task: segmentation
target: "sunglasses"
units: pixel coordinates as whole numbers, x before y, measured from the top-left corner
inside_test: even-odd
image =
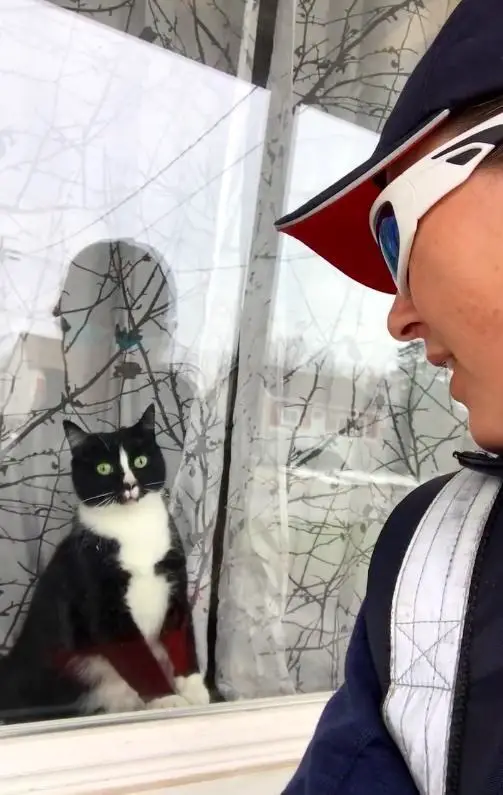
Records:
[[[408,262],[419,220],[440,200],[467,180],[478,166],[503,140],[503,112],[454,138],[419,160],[397,177],[381,192],[371,208],[369,218],[372,233],[379,247],[399,293],[408,296]]]

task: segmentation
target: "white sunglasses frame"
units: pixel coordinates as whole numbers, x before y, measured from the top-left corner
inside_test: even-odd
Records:
[[[419,221],[427,212],[445,196],[465,182],[479,165],[494,149],[500,142],[489,142],[480,135],[481,141],[476,140],[478,134],[496,127],[501,127],[501,142],[503,141],[503,112],[466,131],[436,148],[412,165],[385,187],[374,202],[369,212],[369,223],[375,241],[380,248],[376,226],[376,221],[383,206],[388,203],[392,206],[399,232],[399,257],[395,282],[399,293],[405,296],[409,296],[408,279],[408,265],[411,251]],[[471,153],[466,162],[457,159],[464,153]]]

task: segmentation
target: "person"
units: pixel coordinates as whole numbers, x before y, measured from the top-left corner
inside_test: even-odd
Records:
[[[376,544],[369,571],[366,595],[353,631],[346,660],[345,681],[326,706],[308,748],[284,795],[494,795],[503,792],[503,125],[503,3],[499,0],[461,0],[411,75],[383,129],[377,148],[368,161],[275,225],[279,230],[296,238],[353,279],[370,288],[395,295],[388,321],[389,331],[397,341],[423,340],[427,359],[435,366],[449,366],[451,395],[467,407],[471,434],[481,451],[456,454],[460,468],[417,487],[393,510]]]

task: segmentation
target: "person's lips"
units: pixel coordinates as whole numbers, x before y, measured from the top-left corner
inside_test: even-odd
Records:
[[[456,376],[456,361],[453,356],[445,352],[428,352],[426,357],[430,364],[438,368],[443,370],[444,378],[449,384],[449,390],[451,395],[456,401],[460,402],[458,378]]]
[[[447,368],[452,370],[454,361],[453,357],[445,353],[427,353],[426,357],[429,363],[436,367],[440,367]]]

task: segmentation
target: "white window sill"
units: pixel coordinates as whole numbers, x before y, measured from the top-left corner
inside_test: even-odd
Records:
[[[29,793],[46,793],[52,795],[149,795],[154,788],[157,795],[164,793],[186,795],[212,791],[207,784],[213,780],[221,794],[239,791],[246,795],[245,783],[248,778],[263,795],[277,795],[306,748],[328,696],[328,694],[313,695],[214,706],[206,711],[173,710],[167,719],[165,711],[131,716],[127,720],[108,717],[0,728],[0,792],[4,795],[25,795]]]

